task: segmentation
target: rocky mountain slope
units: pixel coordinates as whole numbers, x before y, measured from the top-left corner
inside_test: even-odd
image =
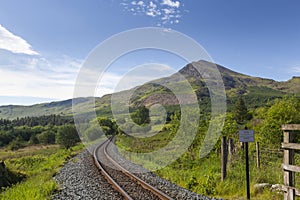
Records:
[[[244,95],[247,103],[251,107],[257,107],[263,105],[267,102],[279,97],[289,94],[300,95],[300,77],[292,77],[289,81],[279,82],[274,80],[250,76],[233,71],[220,65],[201,60],[196,63],[209,70],[212,65],[216,65],[222,77],[226,91],[228,108],[230,109],[239,95]],[[188,64],[177,73],[165,78],[163,78],[150,82],[138,87],[133,88],[134,92],[131,98],[131,105],[136,106],[141,104],[150,105],[157,103],[168,106],[173,106],[178,104],[178,100],[169,88],[162,86],[162,84],[174,87],[179,87],[178,74],[179,73],[187,79],[197,96],[199,102],[206,106],[210,103],[209,96],[209,92],[205,82],[199,73],[194,68],[192,64]],[[68,100],[34,105],[30,106],[15,106],[17,105],[0,106],[0,118],[4,118],[13,119],[18,117],[46,115],[53,114],[68,115],[72,115],[72,99]],[[108,115],[111,113],[110,108],[110,99],[111,95],[106,95],[101,98],[96,98],[96,109],[98,114],[104,115]],[[78,98],[74,100],[82,113],[86,112],[91,105],[92,101],[92,98]],[[196,103],[192,101],[188,101],[191,95],[182,90],[181,95],[190,103]],[[124,91],[119,93],[120,97],[129,91]]]

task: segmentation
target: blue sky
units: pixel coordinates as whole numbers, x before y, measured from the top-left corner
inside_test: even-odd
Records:
[[[81,0],[64,1],[56,0],[45,0],[41,1],[31,0],[2,0],[0,4],[0,85],[0,105],[11,104],[31,104],[39,102],[72,98],[74,83],[81,65],[90,52],[100,43],[114,34],[131,29],[151,26],[177,30],[191,37],[204,47],[215,62],[236,71],[249,75],[270,78],[281,82],[300,75],[300,22],[299,1],[266,0],[262,1],[258,0],[245,1],[235,0],[230,1],[212,0],[147,0],[91,0],[87,1]],[[168,65],[178,71],[185,64],[182,60],[160,52],[147,52],[138,53],[138,59],[132,62],[133,56],[116,62],[113,69],[107,76],[99,94],[113,92],[114,83],[118,81],[122,73],[134,65],[146,63],[151,61]]]

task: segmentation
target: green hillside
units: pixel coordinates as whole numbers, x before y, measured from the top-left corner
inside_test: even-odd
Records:
[[[92,98],[79,98],[62,101],[26,106],[16,106],[12,105],[0,107],[0,118],[17,120],[0,120],[0,147],[5,148],[4,155],[9,148],[13,153],[17,149],[41,144],[50,145],[63,140],[57,140],[65,128],[67,123],[75,131],[72,118],[72,104],[78,108],[76,114],[83,116],[93,111],[94,104],[98,118],[85,123],[87,119],[83,117],[81,139],[89,142],[95,141],[99,136],[99,132],[95,127],[101,126],[106,135],[117,135],[116,142],[120,152],[129,159],[149,169],[161,164],[152,162],[168,160],[166,154],[140,160],[133,154],[128,156],[128,151],[137,153],[150,152],[161,149],[170,143],[180,129],[181,122],[184,126],[182,138],[178,140],[178,143],[167,151],[175,154],[191,132],[195,131],[195,137],[185,152],[165,167],[154,172],[154,173],[190,190],[201,194],[228,199],[241,199],[244,195],[245,184],[244,175],[244,152],[238,141],[237,131],[246,127],[255,131],[255,141],[261,144],[261,167],[257,168],[255,164],[256,154],[255,143],[249,144],[250,163],[251,193],[252,199],[282,199],[282,194],[262,188],[258,189],[254,185],[261,183],[282,184],[282,163],[283,153],[280,147],[282,140],[282,134],[281,125],[287,123],[300,123],[300,99],[298,95],[300,91],[300,78],[296,77],[284,82],[278,82],[273,80],[250,76],[238,73],[219,65],[216,65],[221,74],[226,91],[227,101],[227,110],[225,122],[221,135],[232,139],[235,144],[235,149],[228,163],[226,180],[221,181],[220,152],[221,142],[216,140],[213,147],[205,157],[200,157],[200,148],[205,145],[205,137],[211,123],[218,123],[219,118],[211,119],[209,90],[206,82],[194,68],[192,64],[188,64],[178,72],[168,77],[155,80],[129,90],[114,94],[117,99],[116,104],[120,118],[112,119],[111,94],[95,99],[95,105]],[[161,119],[159,115],[154,116],[149,120],[149,107],[155,104],[162,104],[167,111],[167,119]],[[175,89],[176,95],[185,98],[184,105],[190,115],[184,119],[179,106],[179,101],[173,92]],[[130,116],[124,116],[127,107],[122,105],[125,101],[124,96],[131,92],[130,107]],[[199,114],[194,108],[195,104],[200,104],[200,115],[198,128],[192,122],[194,114]],[[201,65],[204,72],[209,73],[213,64],[205,61],[198,61],[197,65]],[[181,86],[187,83],[179,76],[184,76],[191,86],[191,91],[187,91]],[[144,136],[141,134],[152,134],[148,137],[142,138],[129,136],[128,131],[135,136]],[[142,127],[134,127],[133,122],[140,124]],[[195,102],[192,97],[192,93],[198,97]],[[300,164],[300,157],[296,157],[296,162]],[[214,84],[217,80],[208,80]],[[42,117],[25,117],[27,116],[44,116]],[[296,142],[300,142],[300,138],[296,138]],[[299,178],[295,183],[300,184]],[[153,122],[151,126],[145,126]],[[55,189],[54,185],[51,190]]]
[[[5,106],[1,106],[0,109],[0,118],[11,119],[19,118],[29,116],[38,116],[55,114],[62,115],[72,115],[72,99],[69,99],[69,100],[53,102],[49,103],[37,104],[30,106],[11,105]],[[79,107],[83,112],[92,101],[92,99],[90,98],[76,98],[78,99],[74,99],[75,105]]]
[[[228,108],[231,111],[233,103],[239,95],[244,95],[250,108],[255,108],[264,105],[268,102],[281,97],[287,94],[300,94],[300,78],[296,77],[284,82],[278,82],[274,80],[256,77],[253,77],[230,70],[220,65],[216,65],[221,74],[226,91]],[[169,89],[160,85],[163,84],[177,88],[176,84],[181,85],[178,81],[178,73],[171,76],[153,81],[132,89],[135,89],[134,94],[131,99],[131,106],[137,106],[143,104],[148,106],[157,103],[170,107],[178,104],[178,101]],[[46,103],[29,106],[10,105],[6,106],[0,106],[0,118],[13,119],[28,116],[37,116],[54,114],[65,115],[72,115],[72,99],[69,100]],[[202,105],[203,109],[208,109],[210,102],[208,90],[204,80],[202,78],[193,68],[192,64],[189,64],[179,71],[189,82],[197,96],[200,106]],[[96,110],[98,115],[110,115],[110,99],[111,95],[106,95],[101,98],[96,98]],[[93,98],[78,98],[73,100],[81,112],[84,113],[93,105]],[[204,61],[199,61],[198,64],[209,70],[211,66],[215,64]],[[180,93],[188,98],[190,97],[188,95],[184,90]],[[121,95],[127,91],[120,93]]]

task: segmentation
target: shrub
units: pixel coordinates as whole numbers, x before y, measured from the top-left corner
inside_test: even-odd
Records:
[[[80,141],[80,139],[76,129],[74,125],[64,125],[59,128],[57,133],[56,140],[57,144],[58,144],[67,149],[68,149],[73,146],[78,142]]]

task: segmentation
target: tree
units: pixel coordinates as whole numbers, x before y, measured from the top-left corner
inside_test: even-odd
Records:
[[[112,135],[117,133],[118,128],[116,123],[110,119],[106,117],[100,117],[98,118],[97,118],[100,125],[103,131],[106,135]]]
[[[283,134],[281,128],[282,124],[295,124],[300,123],[300,99],[295,97],[284,97],[282,100],[276,99],[274,105],[271,106],[266,112],[261,114],[263,119],[263,124],[258,128],[260,140],[267,144],[275,145],[279,148],[282,141]]]
[[[8,146],[8,149],[14,151],[24,147],[25,145],[24,146],[24,141],[22,137],[18,136],[18,137],[11,141]]]
[[[238,129],[238,125],[236,121],[234,119],[232,114],[230,113],[228,113],[226,117],[226,118],[222,131],[222,135],[227,137],[230,138],[236,138],[237,136]]]
[[[149,113],[149,109],[144,106],[142,106],[138,108],[131,116],[133,121],[139,125],[146,124],[150,122]]]
[[[87,137],[88,141],[95,141],[101,137],[101,132],[98,131],[97,127],[93,126],[89,127],[87,130],[86,128],[85,135]]]
[[[29,144],[38,144],[39,142],[39,141],[36,135],[34,134],[32,135],[31,136],[29,142]]]
[[[68,149],[73,146],[78,142],[80,141],[80,139],[75,126],[73,125],[64,125],[60,127],[59,127],[56,138],[57,145],[58,144],[67,149]]]
[[[251,119],[251,115],[248,111],[247,107],[244,100],[242,96],[240,96],[237,101],[235,105],[234,112],[233,111],[234,118],[239,125],[240,123],[240,125],[245,123],[247,119],[248,120]]]
[[[55,133],[53,131],[49,130],[47,131],[45,131],[40,134],[37,135],[37,138],[40,143],[45,144],[54,144],[55,142]]]

